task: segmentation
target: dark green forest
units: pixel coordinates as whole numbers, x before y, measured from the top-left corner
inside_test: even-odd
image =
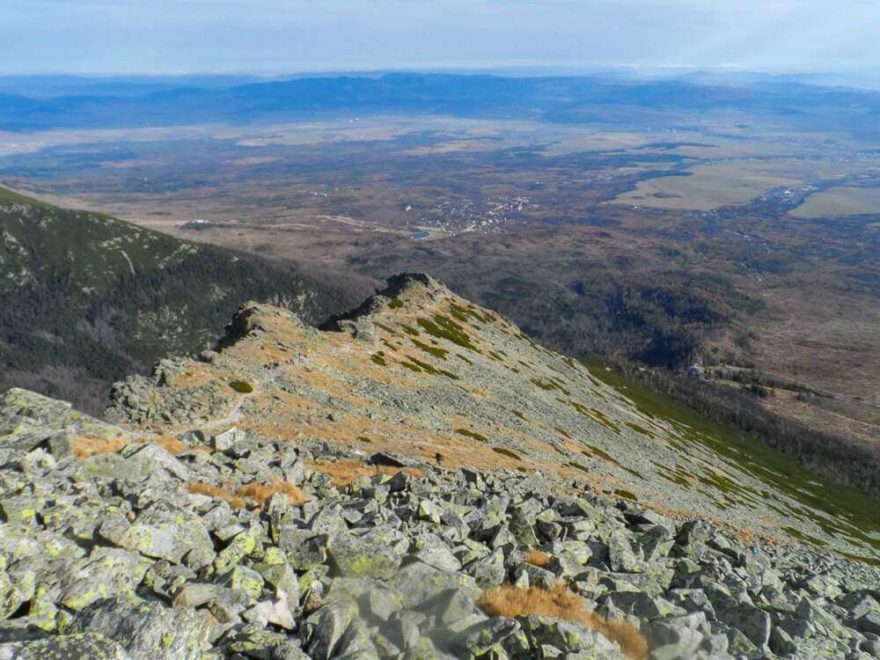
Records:
[[[100,413],[106,407],[111,383],[131,373],[143,373],[165,355],[194,353],[211,346],[237,307],[250,299],[291,308],[311,323],[353,306],[366,292],[340,286],[341,277],[331,286],[291,266],[217,248],[187,243],[98,214],[61,209],[3,191],[0,199],[0,390],[17,385],[64,399],[89,412]]]

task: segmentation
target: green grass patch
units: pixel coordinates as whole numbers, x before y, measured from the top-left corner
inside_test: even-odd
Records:
[[[678,467],[672,468],[656,462],[652,462],[659,476],[681,487],[688,489],[692,489],[692,483],[685,473]]]
[[[559,385],[552,381],[545,381],[539,378],[533,378],[529,381],[538,387],[546,391],[563,390]]]
[[[444,349],[428,345],[415,339],[411,339],[414,345],[421,349],[423,351],[435,357],[445,360],[449,351]]]
[[[512,450],[502,447],[492,447],[493,451],[504,456],[517,460],[522,460],[518,454]]]
[[[423,318],[417,320],[418,325],[427,333],[437,338],[444,339],[469,350],[478,351],[472,343],[469,336],[465,333],[462,327],[449,318],[436,313],[431,320]]]
[[[247,394],[252,393],[254,389],[253,385],[248,382],[241,380],[234,380],[229,383],[229,386],[235,391],[241,394]]]
[[[785,526],[781,529],[792,537],[804,543],[820,548],[827,546],[827,542],[821,539],[814,537],[791,526]]]
[[[432,375],[442,375],[454,380],[459,380],[459,377],[455,374],[451,372],[437,368],[430,364],[409,356],[406,361],[401,362],[402,365],[414,371],[421,371],[426,372]]]
[[[383,366],[387,366],[387,363],[383,356],[379,354],[373,354],[370,358],[372,362],[378,365]]]
[[[470,320],[474,320],[480,322],[487,322],[491,320],[491,318],[485,317],[478,312],[476,308],[465,308],[455,303],[450,303],[450,314],[456,319],[461,322],[467,322]]]
[[[568,464],[569,466],[577,469],[587,474],[592,474],[590,470],[587,467],[575,462],[569,462]]]
[[[655,435],[643,427],[637,424],[630,422],[625,422],[624,424],[631,429],[647,437],[653,438]]]
[[[686,448],[683,443],[699,444],[717,454],[719,461],[735,467],[765,484],[770,492],[782,494],[802,504],[790,514],[813,522],[830,535],[846,538],[852,543],[873,553],[880,561],[880,508],[874,500],[856,489],[829,483],[803,468],[792,458],[730,426],[705,419],[695,412],[668,397],[626,377],[615,371],[607,371],[601,363],[585,361],[585,365],[592,374],[633,402],[642,413],[651,418],[664,420],[674,426],[682,439],[681,443],[669,438],[669,444],[683,452]],[[760,505],[770,507],[765,496]],[[720,487],[711,479],[713,488]],[[728,481],[723,481],[723,486],[730,487]]]
[[[392,309],[398,309],[404,307],[404,302],[400,298],[396,297],[391,299],[389,306]]]
[[[477,440],[481,442],[488,442],[488,439],[480,433],[467,429],[463,428],[459,428],[454,431],[461,435]]]
[[[619,497],[633,501],[638,501],[637,496],[633,493],[627,490],[623,489],[616,489],[612,492]]]
[[[596,409],[586,407],[575,401],[570,401],[571,405],[580,413],[595,422],[619,434],[620,432],[620,428],[602,412]]]

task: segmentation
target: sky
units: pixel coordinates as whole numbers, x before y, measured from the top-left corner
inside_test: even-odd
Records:
[[[684,68],[785,72],[858,72],[880,67],[880,3],[875,0],[0,0],[0,74],[66,73],[71,74],[165,74],[220,73],[277,74],[330,71],[464,69],[597,69],[627,67],[648,71]]]

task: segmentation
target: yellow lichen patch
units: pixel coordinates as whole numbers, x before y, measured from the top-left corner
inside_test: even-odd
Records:
[[[308,462],[307,467],[312,471],[325,473],[329,475],[334,486],[340,488],[347,486],[360,477],[370,477],[382,474],[392,476],[400,472],[405,472],[416,478],[420,478],[424,476],[422,472],[415,468],[400,468],[378,465],[369,465],[361,461],[349,459],[332,462]]]
[[[122,449],[129,442],[122,438],[92,438],[77,436],[72,441],[72,447],[74,455],[77,459],[82,459],[101,454],[115,453]]]
[[[597,631],[618,644],[630,660],[645,660],[648,656],[648,642],[636,627],[623,620],[607,620],[594,612],[587,610],[581,597],[569,591],[566,585],[559,583],[553,591],[534,586],[527,589],[520,589],[511,585],[505,585],[485,592],[479,602],[480,607],[490,615],[512,618],[530,616],[543,616],[577,623]]]

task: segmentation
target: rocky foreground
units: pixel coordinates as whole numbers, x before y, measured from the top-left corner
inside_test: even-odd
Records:
[[[478,658],[723,658],[728,657],[867,658],[880,656],[880,576],[874,569],[795,546],[767,546],[738,539],[702,521],[677,521],[624,499],[608,498],[532,472],[449,469],[420,459],[360,452],[323,443],[272,441],[231,429],[210,437],[200,433],[147,440],[71,411],[65,404],[13,389],[0,408],[0,658]]]

